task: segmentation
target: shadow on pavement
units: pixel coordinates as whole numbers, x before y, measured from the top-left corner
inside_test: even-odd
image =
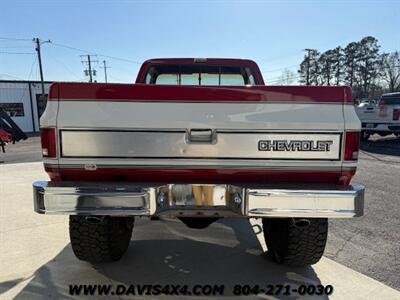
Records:
[[[400,156],[400,137],[396,137],[392,135],[393,136],[382,137],[371,139],[367,141],[363,141],[361,144],[361,149],[366,152],[370,153],[388,155],[396,156]],[[374,137],[376,136],[375,134]]]
[[[53,259],[36,271],[32,279],[15,298],[20,299],[37,299],[45,297],[58,298],[69,298],[68,289],[68,284],[113,284],[115,288],[118,284],[129,285],[159,284],[164,285],[181,285],[186,284],[190,286],[210,284],[225,285],[224,296],[234,296],[233,291],[234,285],[239,284],[259,285],[264,288],[269,284],[289,284],[293,287],[306,283],[311,284],[321,284],[312,267],[300,268],[292,268],[280,266],[272,262],[262,251],[249,222],[245,220],[225,220],[212,225],[207,229],[202,231],[189,229],[178,222],[140,222],[136,225],[139,237],[143,235],[142,229],[147,228],[147,239],[134,238],[125,256],[119,262],[100,264],[94,266],[76,259],[69,244]],[[0,283],[0,291],[4,292],[17,283],[11,282]],[[287,296],[287,298],[298,298],[298,295]],[[155,239],[148,239],[151,235],[155,235]],[[208,233],[211,239],[206,241]],[[281,295],[276,297],[283,299]]]

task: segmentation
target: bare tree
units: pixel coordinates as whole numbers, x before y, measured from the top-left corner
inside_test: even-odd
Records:
[[[381,66],[381,72],[382,78],[386,83],[387,81],[388,87],[390,92],[395,92],[400,91],[400,55],[399,51],[396,51],[389,54],[390,53],[383,53],[382,55]]]
[[[294,72],[290,70],[285,68],[282,72],[282,73],[277,82],[278,85],[290,85],[295,81],[295,77],[296,77]]]

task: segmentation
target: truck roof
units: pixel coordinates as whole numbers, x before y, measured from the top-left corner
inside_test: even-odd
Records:
[[[147,60],[143,63],[139,71],[136,79],[136,83],[142,82],[145,75],[149,66],[153,64],[185,64],[202,63],[219,65],[240,66],[244,66],[251,67],[253,74],[258,78],[257,82],[264,86],[264,81],[260,70],[258,66],[254,61],[249,59],[227,58],[197,58],[191,57],[193,58],[155,58]]]
[[[189,58],[155,58],[149,59],[144,62],[144,64],[149,63],[174,63],[178,64],[187,63],[194,63],[196,62],[201,63],[205,63],[206,62],[212,64],[228,64],[243,65],[254,64],[256,63],[252,60],[248,59],[230,58],[206,58],[202,57],[198,58],[193,57]]]

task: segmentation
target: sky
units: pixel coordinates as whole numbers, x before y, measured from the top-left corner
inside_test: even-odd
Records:
[[[304,48],[313,48],[323,51],[339,46],[345,47],[349,42],[357,41],[370,34],[378,39],[382,51],[389,52],[400,50],[400,0],[384,1],[322,1],[194,1],[132,1],[104,0],[100,1],[78,0],[0,0],[0,79],[14,79],[35,80],[39,79],[38,63],[32,38],[37,37],[44,41],[52,41],[41,44],[44,79],[54,81],[87,81],[83,71],[85,67],[81,60],[81,55],[96,54],[93,58],[98,82],[104,82],[103,60],[107,61],[108,82],[133,82],[141,63],[149,58],[166,57],[220,57],[252,59],[258,63],[267,83],[274,84],[286,68],[297,74],[298,66],[304,57]]]

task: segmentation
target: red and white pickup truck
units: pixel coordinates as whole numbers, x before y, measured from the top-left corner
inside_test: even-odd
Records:
[[[70,214],[70,235],[73,251],[79,259],[94,262],[117,260],[124,254],[130,242],[135,216],[145,216],[154,219],[165,216],[178,218],[190,227],[203,228],[222,217],[262,218],[268,252],[276,262],[292,265],[309,265],[317,262],[322,257],[327,237],[328,218],[350,218],[363,216],[364,186],[349,184],[356,171],[361,125],[353,106],[351,88],[344,87],[265,86],[259,67],[252,60],[232,59],[192,59],[151,59],[142,64],[135,84],[56,83],[50,88],[48,105],[41,119],[41,133],[44,165],[51,181],[34,183],[34,208],[37,213]]]

